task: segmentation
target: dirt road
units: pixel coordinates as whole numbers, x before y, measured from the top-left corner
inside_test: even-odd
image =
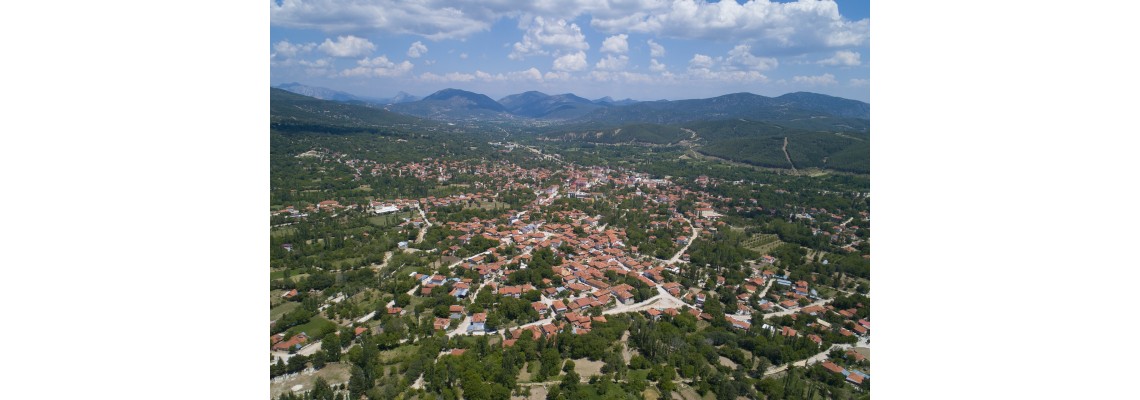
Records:
[[[782,150],[790,166],[793,171],[796,171],[796,169],[786,149],[788,144],[788,140],[785,136],[783,143],[783,145]]]

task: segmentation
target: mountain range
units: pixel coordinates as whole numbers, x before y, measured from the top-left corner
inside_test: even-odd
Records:
[[[496,101],[485,95],[457,89],[444,89],[419,100],[378,106],[356,100],[326,100],[271,88],[271,125],[275,130],[335,133],[370,132],[384,134],[403,132],[441,132],[449,129],[437,121],[481,121],[515,129],[517,133],[540,140],[604,144],[681,145],[701,154],[760,166],[778,168],[821,168],[863,173],[869,171],[870,107],[868,103],[802,91],[771,98],[749,93],[736,93],[705,99],[640,102],[623,105],[608,101],[591,101],[569,93],[553,95],[532,91],[506,96]],[[344,99],[344,93],[319,91],[314,94],[337,99]],[[537,125],[526,121],[542,121]]]

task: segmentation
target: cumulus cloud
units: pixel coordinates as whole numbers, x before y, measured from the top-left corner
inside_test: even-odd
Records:
[[[350,35],[348,36],[338,36],[335,42],[327,38],[318,48],[318,49],[327,54],[334,57],[347,58],[356,57],[368,54],[375,49],[375,45],[366,39]]]
[[[414,68],[413,64],[407,61],[396,63],[388,59],[384,54],[373,58],[365,58],[357,61],[357,67],[341,71],[341,76],[350,77],[360,76],[363,77],[387,77],[400,76],[408,73]]]
[[[476,75],[456,72],[451,72],[441,75],[429,72],[424,72],[419,77],[420,81],[435,82],[468,82],[476,79]]]
[[[840,50],[842,51],[837,51],[833,57],[819,61],[818,63],[822,65],[837,66],[837,65],[844,66],[856,66],[861,65],[861,54],[854,51]]]
[[[837,82],[833,74],[826,73],[816,76],[797,76],[793,77],[793,82],[806,84],[814,86],[820,86],[833,85],[837,83]]]
[[[653,82],[653,78],[646,74],[633,72],[623,71],[613,72],[615,71],[592,71],[590,74],[590,78],[595,81],[602,82],[640,83],[649,83]]]
[[[746,48],[742,49],[738,46],[729,52],[729,57],[713,57],[697,53],[690,59],[687,72],[687,76],[691,78],[709,80],[751,82],[767,82],[768,78],[759,71],[775,65],[775,59],[768,60],[764,59],[757,60],[749,59],[743,55],[748,52]],[[741,65],[753,67],[745,70]]]
[[[651,39],[650,38],[647,42],[650,49],[650,56],[656,58],[660,57],[664,57],[666,53],[664,47]]]
[[[606,33],[625,32],[645,33],[677,38],[718,40],[755,41],[785,48],[811,48],[853,46],[865,43],[869,37],[869,20],[852,21],[841,16],[835,1],[805,1],[784,3],[755,0],[740,4],[735,1],[723,1],[712,3],[702,0],[679,0],[671,2],[660,1],[643,3],[636,11],[608,18],[600,14],[594,14],[590,25]]]
[[[299,44],[295,44],[291,43],[286,40],[282,40],[273,46],[273,53],[271,53],[271,58],[278,60],[290,59],[302,54],[310,52],[317,46],[315,43]]]
[[[666,70],[666,65],[657,61],[656,59],[651,59],[649,69],[654,72],[661,72]]]
[[[410,47],[407,52],[407,56],[414,58],[417,58],[428,52],[428,47],[419,41],[415,41]]]
[[[577,51],[579,52],[564,55],[555,59],[553,63],[552,69],[556,71],[575,72],[585,70],[588,64],[586,59],[586,55],[584,51]]]
[[[560,71],[549,71],[543,75],[544,80],[548,81],[569,80],[571,75],[568,72]]]
[[[603,41],[601,52],[619,54],[624,54],[628,52],[628,35],[624,34],[621,34],[608,37]]]
[[[561,19],[550,21],[542,17],[534,17],[520,42],[513,43],[512,51],[507,57],[513,60],[518,60],[531,55],[548,55],[553,51],[555,55],[562,55],[570,52],[588,50],[589,46],[579,26]]]
[[[505,73],[492,74],[477,70],[475,73],[475,77],[480,80],[488,82],[513,81],[530,81],[539,82],[543,81],[543,74],[536,68],[533,67],[529,69],[521,71],[513,71]]]
[[[853,78],[849,80],[849,86],[854,87],[863,87],[869,85],[869,79],[857,79]]]
[[[689,68],[711,68],[714,62],[713,58],[709,56],[696,53],[692,58],[689,63]]]
[[[332,59],[325,58],[311,61],[307,60],[299,60],[298,64],[303,67],[307,74],[315,76],[335,76],[335,72],[332,63]]]
[[[739,70],[757,70],[762,71],[771,69],[778,66],[778,62],[775,58],[765,57],[758,57],[752,54],[750,46],[741,44],[729,51],[727,59],[725,61],[728,69]]]
[[[420,2],[413,2],[397,0],[383,0],[364,2],[352,0],[278,0],[270,3],[270,25],[292,28],[314,29],[330,32],[349,32],[380,31],[389,33],[418,35],[435,40],[464,38],[478,32],[488,30],[493,22],[507,12],[505,6],[490,7],[463,1],[456,6],[445,0],[431,0]]]
[[[603,59],[596,63],[595,68],[602,70],[615,71],[624,69],[627,64],[629,59],[628,56],[622,55],[615,56],[613,55],[606,55]]]
[[[764,0],[710,2],[706,0],[637,0],[617,1],[595,0],[539,0],[520,2],[511,1],[439,0],[406,1],[398,0],[278,0],[270,3],[270,21],[272,26],[321,30],[327,32],[380,32],[417,35],[433,40],[462,39],[489,29],[500,18],[541,16],[550,20],[571,20],[589,13],[591,26],[608,34],[636,32],[677,38],[739,41],[756,40],[787,47],[836,47],[862,45],[869,38],[869,19],[854,21],[841,16],[835,1],[804,1],[784,3]]]

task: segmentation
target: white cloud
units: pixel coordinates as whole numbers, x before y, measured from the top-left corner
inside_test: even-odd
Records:
[[[622,55],[617,56],[611,55],[607,55],[594,66],[598,69],[613,71],[623,70],[627,64],[629,59],[628,56]]]
[[[507,58],[518,60],[531,55],[549,55],[548,48],[553,49],[555,55],[566,54],[573,51],[583,51],[590,48],[579,26],[561,19],[554,21],[548,21],[542,17],[535,17],[531,22],[521,41],[513,44],[512,51]]]
[[[543,74],[536,68],[533,67],[529,69],[521,71],[512,71],[505,74],[501,73],[497,74],[492,74],[477,70],[475,73],[475,77],[480,80],[488,82],[509,81],[530,81],[539,82],[543,81]]]
[[[292,44],[286,40],[282,40],[273,46],[273,52],[270,57],[276,60],[281,60],[293,58],[301,54],[310,52],[316,47],[316,43],[298,44]]]
[[[766,57],[758,57],[752,54],[749,45],[742,44],[734,47],[728,54],[726,61],[727,68],[735,70],[737,69],[765,71],[777,67],[779,62],[774,58]]]
[[[793,82],[798,83],[802,83],[815,86],[835,85],[837,82],[833,74],[826,73],[816,76],[793,76]]]
[[[466,60],[468,58],[468,54],[466,53],[461,53],[459,56],[460,59]]]
[[[649,69],[654,72],[661,72],[666,70],[666,65],[659,62],[655,59],[651,59]]]
[[[357,67],[341,71],[341,76],[352,77],[352,76],[375,77],[387,77],[400,76],[408,73],[414,68],[413,64],[407,61],[396,63],[389,60],[384,54],[373,58],[365,58],[357,61]]]
[[[754,0],[739,4],[734,0],[711,3],[706,0],[536,0],[523,2],[502,0],[479,1],[469,0],[426,0],[416,1],[390,0],[278,0],[270,3],[270,21],[272,26],[319,30],[327,32],[381,32],[417,35],[433,40],[462,39],[491,28],[498,19],[516,17],[527,20],[533,16],[570,21],[589,13],[591,26],[608,34],[637,32],[677,38],[737,41],[755,40],[788,47],[836,47],[862,45],[869,37],[869,19],[855,21],[842,17],[834,1],[802,1],[786,3]]]
[[[415,41],[410,47],[407,52],[408,57],[417,58],[428,52],[428,48],[420,41]]]
[[[605,52],[617,54],[624,54],[628,52],[628,35],[624,34],[620,34],[608,37],[604,41],[600,52]]]
[[[426,72],[419,76],[419,79],[423,81],[434,82],[468,82],[476,79],[476,76],[471,74],[455,72],[450,72],[442,75]]]
[[[655,58],[660,57],[664,57],[666,53],[664,47],[651,39],[650,38],[647,42],[650,48],[650,55]]]
[[[861,65],[861,54],[853,51],[841,50],[842,51],[837,51],[833,57],[819,61],[818,64],[833,66],[837,65],[848,66],[856,66]]]
[[[570,76],[569,72],[557,71],[559,72],[553,71],[549,71],[543,76],[546,81],[569,80]]]
[[[345,58],[356,57],[368,54],[375,49],[375,45],[366,39],[350,35],[348,36],[338,36],[335,42],[327,38],[318,48],[320,50],[331,56]]]
[[[869,85],[869,79],[857,79],[853,78],[849,80],[849,86],[856,87],[863,87]]]
[[[783,3],[756,0],[740,4],[735,1],[723,1],[712,3],[701,0],[678,0],[673,2],[659,1],[647,1],[637,10],[607,18],[599,13],[592,14],[591,26],[606,33],[625,32],[645,33],[676,38],[739,41],[755,41],[786,48],[817,48],[862,45],[869,37],[869,19],[854,21],[842,17],[835,1],[804,1]]]
[[[417,2],[394,0],[383,0],[364,2],[353,0],[280,0],[280,2],[270,2],[270,25],[293,28],[321,30],[327,32],[355,32],[380,31],[397,34],[413,34],[436,40],[467,37],[477,32],[488,30],[493,22],[508,11],[503,6],[497,9],[476,4],[465,4],[453,5],[444,0],[432,0]]]
[[[717,58],[697,53],[690,59],[687,74],[688,78],[723,81],[756,82],[767,82],[768,78],[756,69],[746,70],[742,70],[734,64],[728,64],[723,56]],[[767,61],[757,62],[758,66],[767,66]],[[728,60],[734,60],[731,51]],[[739,59],[732,61],[739,64]]]
[[[602,82],[640,83],[651,83],[654,79],[647,74],[624,71],[612,72],[614,71],[592,71],[589,77],[595,81]]]
[[[305,68],[306,73],[313,76],[335,76],[335,74],[332,63],[332,59],[324,58],[312,61],[304,60],[299,60],[298,64]]]
[[[552,69],[556,71],[562,71],[573,72],[585,70],[588,64],[586,59],[586,55],[584,51],[577,51],[579,52],[564,55],[559,57],[554,60]]]
[[[711,68],[714,62],[714,61],[711,57],[697,53],[692,58],[689,63],[689,68]]]

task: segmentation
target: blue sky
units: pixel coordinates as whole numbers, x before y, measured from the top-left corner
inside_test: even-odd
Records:
[[[738,92],[749,92],[771,96],[798,91],[810,91],[869,102],[870,50],[869,1],[800,1],[796,2],[675,0],[532,0],[528,1],[394,0],[271,0],[270,63],[272,85],[294,82],[340,90],[362,96],[389,97],[401,90],[421,97],[444,88],[457,88],[486,94],[494,98],[535,89],[549,94],[572,93],[591,99],[608,96],[641,100],[703,98]]]

